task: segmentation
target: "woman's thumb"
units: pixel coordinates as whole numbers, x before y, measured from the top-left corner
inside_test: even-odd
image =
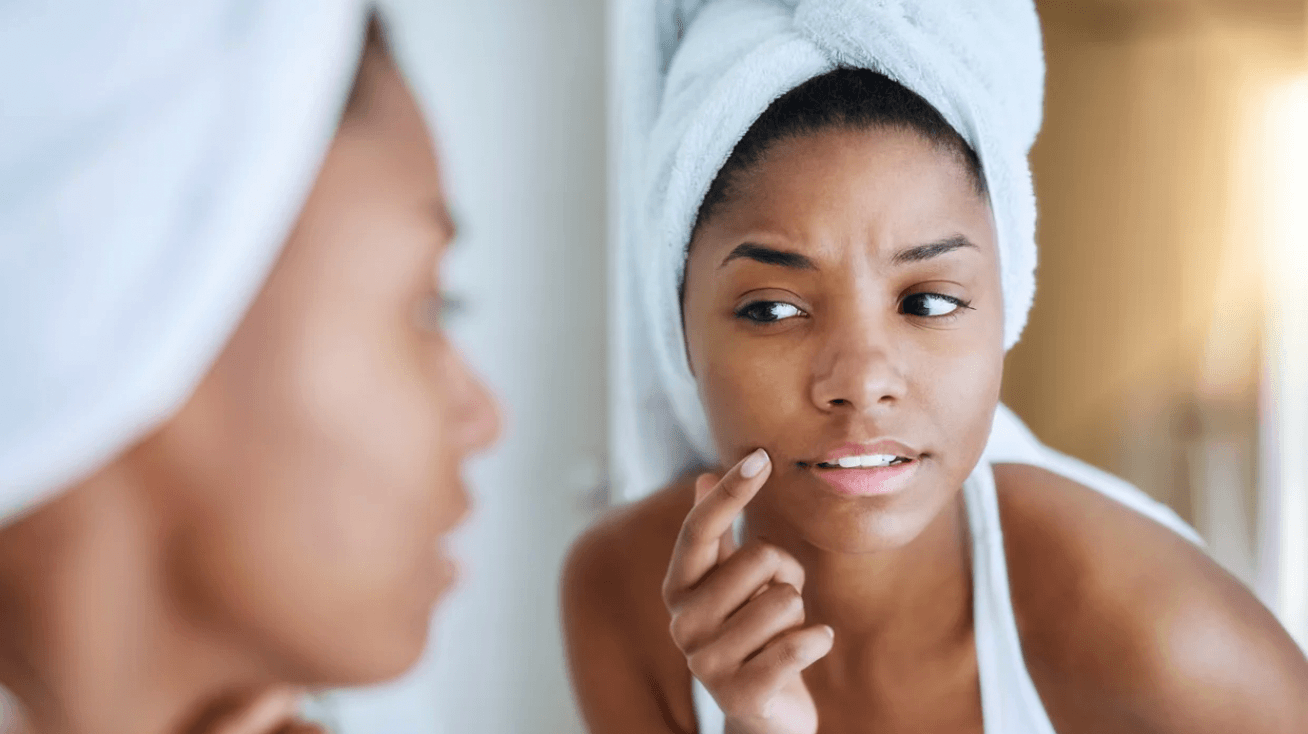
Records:
[[[289,689],[275,689],[251,697],[237,700],[212,708],[193,725],[185,729],[185,734],[276,734],[292,721],[300,709],[300,692]]]

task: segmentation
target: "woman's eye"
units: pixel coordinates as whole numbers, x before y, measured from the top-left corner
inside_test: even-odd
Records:
[[[736,311],[736,317],[759,323],[773,323],[803,315],[803,311],[791,304],[783,302],[760,301],[745,305]]]
[[[968,303],[953,297],[935,293],[920,293],[909,296],[903,300],[902,305],[903,313],[923,317],[937,317],[950,315],[961,308],[968,308]]]

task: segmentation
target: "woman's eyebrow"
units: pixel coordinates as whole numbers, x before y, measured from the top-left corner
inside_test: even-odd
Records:
[[[818,270],[816,264],[808,257],[797,253],[766,247],[751,243],[743,243],[734,248],[720,264],[719,269],[735,259],[749,259],[765,264],[800,270]]]
[[[959,249],[968,248],[979,250],[979,248],[962,235],[954,235],[954,236],[937,242],[908,248],[895,254],[892,260],[892,264],[898,266],[928,260]]]

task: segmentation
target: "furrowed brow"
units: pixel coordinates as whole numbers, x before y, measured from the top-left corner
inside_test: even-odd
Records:
[[[751,243],[743,243],[734,248],[724,259],[719,267],[723,267],[731,261],[739,259],[748,259],[764,264],[799,270],[818,270],[816,264],[807,256],[797,253],[763,246]]]

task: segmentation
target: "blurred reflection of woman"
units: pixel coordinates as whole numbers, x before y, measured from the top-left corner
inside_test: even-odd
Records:
[[[431,612],[455,577],[441,540],[468,512],[459,464],[498,433],[494,404],[443,333],[440,261],[454,233],[427,128],[364,3],[347,0],[240,3],[210,0],[196,3],[19,3],[0,10],[0,38],[5,114],[0,120],[0,604],[0,682],[13,700],[5,725],[22,732],[157,734],[182,731],[293,731],[294,690],[372,682],[396,676],[416,661],[426,642]]]

